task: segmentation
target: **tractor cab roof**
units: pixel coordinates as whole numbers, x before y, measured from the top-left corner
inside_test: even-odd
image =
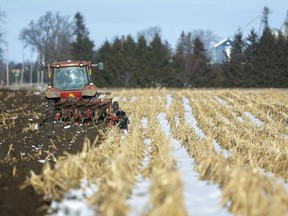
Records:
[[[65,67],[81,67],[89,65],[89,62],[87,61],[68,61],[64,62],[56,62],[51,64],[50,67],[54,68]]]

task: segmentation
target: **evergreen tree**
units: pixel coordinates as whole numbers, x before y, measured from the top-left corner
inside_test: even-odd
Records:
[[[182,87],[185,81],[183,76],[184,74],[184,58],[185,60],[184,51],[184,39],[185,35],[184,31],[182,31],[180,37],[176,46],[176,50],[174,55],[173,56],[173,67],[175,76],[176,77],[174,78],[179,80],[179,86],[177,87]]]
[[[245,41],[244,41],[242,32],[239,29],[238,32],[234,35],[232,47],[230,56],[231,57],[227,56],[227,60],[225,64],[224,65],[224,79],[225,79],[224,83],[225,87],[241,87],[245,85],[244,74],[245,69],[244,68],[245,60],[245,56],[244,52],[245,48]]]
[[[252,29],[249,34],[246,40],[245,59],[245,69],[243,72],[243,81],[244,79],[243,87],[253,87],[257,86],[257,75],[258,77],[257,68],[257,62],[256,60],[258,53],[259,39],[257,34],[254,29]]]
[[[224,87],[224,75],[223,66],[219,64],[212,64],[210,68],[208,69],[210,70],[209,77],[210,78],[209,85],[208,87],[219,88]]]
[[[171,73],[171,69],[169,65],[169,62],[171,58],[171,54],[168,43],[164,44],[163,44],[161,39],[159,35],[155,33],[155,35],[149,46],[149,57],[150,55],[149,68],[148,81],[148,85],[154,86],[164,86],[168,84],[171,78],[170,73]]]
[[[192,69],[193,53],[193,46],[192,37],[191,33],[186,34],[182,31],[178,42],[176,46],[176,51],[173,60],[176,74],[177,74],[175,78],[179,80],[180,80],[181,86],[192,86],[192,80],[193,74],[191,74]]]
[[[186,34],[182,32],[176,48],[176,52],[174,56],[174,64],[175,70],[179,70],[178,74],[181,78],[180,79],[183,87],[189,86],[192,87],[209,87],[214,77],[213,76],[212,72],[208,67],[210,59],[207,51],[201,38],[196,35],[195,37],[190,33]]]
[[[104,64],[104,71],[98,71],[97,69],[96,73],[93,69],[93,72],[92,77],[95,84],[100,87],[109,87],[111,84],[113,79],[113,75],[111,73],[111,47],[110,43],[106,40],[102,46],[99,49],[97,53],[97,58],[99,62],[103,62]]]
[[[74,18],[75,22],[74,31],[74,35],[77,39],[72,43],[71,47],[72,57],[76,60],[92,60],[93,58],[94,53],[93,49],[94,47],[94,43],[89,38],[89,32],[86,27],[85,24],[84,17],[79,13],[81,12],[77,12]]]
[[[284,63],[281,65],[282,71],[281,70],[282,76],[282,80],[281,78],[282,83],[281,87],[286,88],[288,88],[288,63],[287,59],[288,53],[288,37],[284,38],[285,37],[280,38],[283,40],[283,47],[281,47],[283,54],[281,58],[282,61],[280,62]]]
[[[137,56],[135,55],[136,51],[136,44],[134,40],[131,35],[129,35],[123,40],[122,63],[122,67],[120,73],[119,72],[118,77],[120,80],[121,78],[120,83],[122,83],[122,86],[129,87],[134,87],[136,86],[136,82],[135,75],[137,68]]]
[[[110,54],[111,58],[108,64],[110,64],[110,70],[109,74],[111,75],[111,81],[110,79],[111,85],[111,86],[116,87],[121,87],[122,85],[120,77],[119,79],[119,74],[123,69],[124,68],[123,63],[123,39],[125,38],[119,39],[121,38],[116,37],[113,42],[111,46],[111,50]]]
[[[142,87],[147,86],[147,85],[149,78],[149,58],[150,60],[147,42],[144,35],[140,35],[138,38],[135,53],[137,65],[137,69],[135,71],[136,87]]]
[[[192,81],[192,85],[196,87],[208,87],[210,84],[210,79],[209,75],[210,75],[208,68],[209,59],[203,44],[199,37],[196,37],[193,41],[193,61],[192,66],[193,64],[192,71],[193,77]]]
[[[258,54],[256,60],[257,64],[255,64],[257,72],[257,87],[274,87],[273,78],[273,76],[276,76],[277,70],[277,64],[276,66],[277,58],[277,50],[275,38],[273,36],[269,28],[266,28],[263,32],[262,36],[260,37],[258,49]]]
[[[246,48],[245,50],[246,60],[250,61],[251,60],[257,55],[257,51],[258,41],[259,41],[258,36],[254,29],[252,29],[248,35],[248,36],[246,40]]]
[[[288,43],[287,38],[285,38],[282,34],[278,36],[275,41],[276,42],[275,53],[275,58],[274,56],[275,62],[274,61],[275,66],[275,70],[273,72],[273,79],[272,84],[273,82],[273,87],[283,88],[283,87],[287,88],[288,86],[288,63],[287,59],[288,53]]]
[[[178,80],[175,79],[175,71],[174,73],[172,62],[173,64],[172,56],[172,52],[170,46],[170,45],[167,41],[163,43],[162,44],[162,64],[159,66],[163,68],[163,73],[161,74],[162,78],[162,86],[171,87],[177,87],[178,85]]]

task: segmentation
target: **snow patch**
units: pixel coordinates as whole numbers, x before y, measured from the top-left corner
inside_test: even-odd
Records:
[[[170,132],[170,126],[169,122],[165,118],[166,116],[163,112],[158,115],[159,124],[160,122],[161,127],[165,134],[167,139],[171,138],[172,148],[172,154],[177,163],[177,167],[179,170],[181,178],[184,188],[184,199],[185,205],[189,215],[218,215],[220,216],[231,215],[227,208],[223,208],[220,204],[221,200],[221,191],[217,185],[213,184],[207,184],[207,182],[199,180],[199,175],[194,169],[194,160],[188,154],[185,148],[181,145],[179,141],[172,138],[172,134]]]
[[[254,115],[249,112],[244,112],[244,115],[247,116],[252,123],[259,127],[264,125],[264,122],[263,122],[259,119],[254,116]]]
[[[227,105],[227,102],[219,97],[217,96],[212,97],[215,99],[216,99],[217,102],[222,105]]]
[[[135,96],[131,97],[131,98],[129,102],[130,103],[134,102],[134,100],[135,102],[137,98],[138,97]]]
[[[196,119],[193,114],[192,109],[189,103],[189,101],[188,99],[184,97],[183,100],[184,107],[185,111],[185,118],[188,124],[190,124],[194,130],[197,136],[202,139],[207,139],[206,135],[204,133],[198,126],[197,120]],[[213,143],[214,149],[216,153],[219,153],[223,152],[225,158],[228,158],[230,154],[228,150],[222,149],[222,148],[216,140],[213,140]]]
[[[185,97],[183,97],[183,101],[185,112],[185,118],[188,124],[190,124],[194,129],[196,134],[199,138],[204,139],[206,138],[206,136],[200,128],[198,127],[196,118],[194,117],[191,106],[189,104],[189,99]]]
[[[180,124],[180,120],[178,116],[174,116],[176,117],[174,118],[176,123],[176,127],[178,127]]]
[[[117,96],[113,98],[113,101],[117,101],[121,98]]]
[[[274,173],[266,171],[265,169],[262,169],[264,175],[270,178],[274,178],[278,184],[283,184],[284,186],[285,191],[288,193],[288,183],[285,179],[277,177]]]
[[[216,140],[213,140],[213,144],[215,152],[219,154],[223,152],[225,160],[226,159],[230,156],[229,150],[228,152],[227,150],[222,148]]]
[[[146,117],[147,118],[142,118],[141,121],[142,127],[145,129],[149,128],[148,127],[148,118]]]
[[[243,122],[244,121],[242,117],[237,117],[237,120],[241,122]]]
[[[171,106],[173,99],[171,95],[172,94],[167,94],[167,98],[166,96],[167,100],[166,109],[169,109]]]
[[[130,214],[128,215],[133,216],[137,216],[142,214],[150,208],[149,203],[150,198],[150,194],[149,190],[151,185],[151,182],[149,178],[145,178],[140,174],[139,174],[136,179],[136,183],[133,189],[130,197],[127,201],[127,202],[131,208]],[[142,169],[144,169],[148,166],[149,162],[149,157],[148,159],[149,151],[150,153],[152,147],[151,144],[151,139],[147,138],[143,140],[145,145],[146,144],[148,150],[145,150],[145,156],[141,163],[142,165]],[[142,118],[144,119],[141,119],[142,126],[144,129],[148,129],[148,119],[146,118]]]
[[[90,206],[86,200],[88,198],[89,198],[98,191],[98,189],[97,185],[93,184],[89,185],[88,181],[84,179],[81,182],[81,187],[78,189],[72,189],[65,194],[64,198],[61,202],[53,201],[52,202],[48,211],[48,215],[59,216],[94,216],[96,211],[96,207],[94,206]]]

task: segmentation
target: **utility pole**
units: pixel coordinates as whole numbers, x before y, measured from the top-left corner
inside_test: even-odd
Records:
[[[43,69],[42,71],[41,69],[41,89],[43,87],[44,73]],[[45,65],[45,56],[43,51],[42,58],[42,64]]]
[[[9,87],[9,67],[8,52],[8,42],[6,42],[6,86]]]
[[[25,54],[25,53],[23,48],[23,58],[22,65],[21,76],[20,85],[22,88],[23,84],[23,80],[24,68]]]
[[[30,67],[30,87],[32,87],[32,83],[33,69],[33,50],[31,50],[31,58],[30,62],[31,60]]]
[[[37,87],[39,87],[40,75],[39,67],[37,67]],[[38,50],[38,60],[37,61],[39,66],[40,63],[41,53],[39,49]]]

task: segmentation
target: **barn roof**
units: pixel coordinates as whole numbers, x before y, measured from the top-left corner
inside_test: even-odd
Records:
[[[228,45],[225,43],[229,42],[231,44],[233,42],[229,37],[225,39],[224,39],[216,44],[215,43],[214,48],[216,48],[222,45]]]

